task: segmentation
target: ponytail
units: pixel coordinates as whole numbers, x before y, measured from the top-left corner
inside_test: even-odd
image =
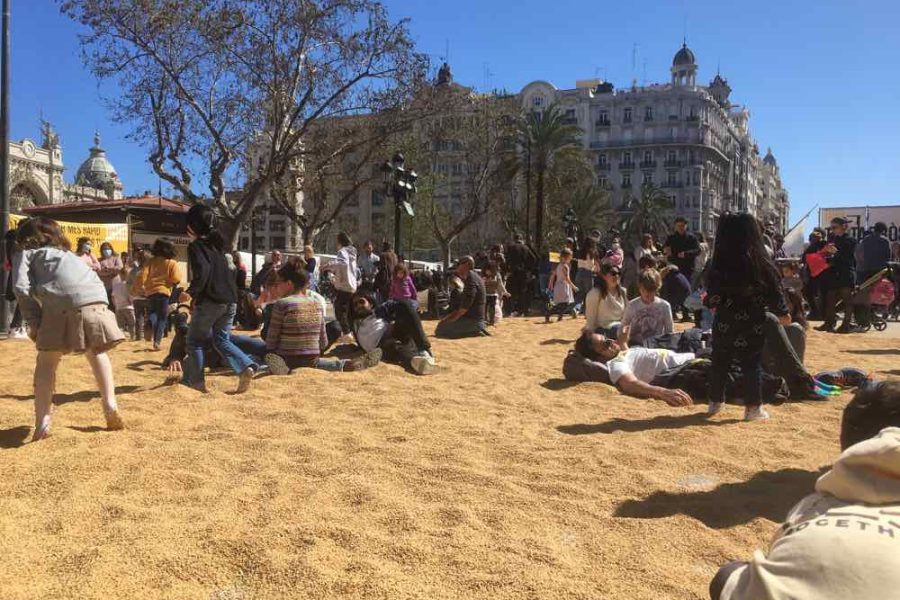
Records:
[[[224,251],[225,245],[225,239],[218,230],[215,225],[216,217],[214,211],[208,206],[201,204],[194,204],[189,210],[186,217],[186,225],[191,228],[198,237],[205,240],[216,249],[220,251]]]

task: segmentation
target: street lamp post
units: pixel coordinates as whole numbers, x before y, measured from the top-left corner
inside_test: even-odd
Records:
[[[411,202],[417,191],[416,185],[417,175],[413,170],[404,167],[405,160],[402,154],[398,153],[393,156],[392,161],[386,161],[381,167],[386,195],[393,198],[394,204],[394,248],[397,253],[401,253],[402,219],[402,213],[405,212],[410,218],[415,215]]]
[[[2,0],[2,38],[0,38],[0,60],[2,64],[0,68],[0,145],[0,196],[0,230],[3,246],[0,250],[0,259],[7,259],[5,247],[5,237],[8,230],[10,212],[9,183],[9,111],[10,39],[10,0]],[[9,306],[5,298],[7,278],[3,275],[0,279],[0,335],[8,335],[8,316]]]

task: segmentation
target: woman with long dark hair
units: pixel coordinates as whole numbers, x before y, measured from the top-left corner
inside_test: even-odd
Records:
[[[246,392],[260,366],[231,342],[230,333],[237,307],[236,281],[226,262],[223,237],[214,227],[215,216],[211,208],[196,203],[187,213],[187,231],[192,240],[188,248],[189,261],[192,277],[187,293],[192,298],[192,316],[187,338],[187,357],[184,364],[183,384],[205,392],[204,365],[204,345],[211,335],[213,346],[222,356],[234,372],[240,376],[237,393]]]
[[[594,287],[588,292],[585,302],[587,322],[583,331],[603,333],[606,337],[617,339],[628,300],[627,292],[620,282],[621,276],[621,269],[615,265],[605,264],[601,267],[601,276],[596,278]]]
[[[780,276],[765,247],[758,222],[750,214],[727,214],[720,219],[713,256],[709,267],[706,302],[709,307],[715,310],[712,339],[712,366],[708,414],[713,416],[722,409],[725,399],[725,386],[731,364],[737,359],[742,369],[746,386],[744,395],[745,413],[744,419],[748,421],[767,419],[769,415],[762,406],[761,389],[761,356],[764,340],[764,327],[767,310],[782,318],[787,318],[788,311],[781,288]]]

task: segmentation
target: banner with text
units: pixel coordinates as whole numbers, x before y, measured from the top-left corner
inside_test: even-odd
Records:
[[[98,253],[100,246],[103,242],[109,242],[116,253],[128,251],[128,228],[126,224],[122,223],[106,224],[80,223],[61,221],[57,221],[65,235],[69,240],[74,250],[78,239],[82,237],[89,238],[96,253]],[[19,222],[27,218],[22,215],[11,214],[9,222],[9,229],[17,227]]]
[[[821,208],[819,212],[819,227],[827,228],[834,217],[842,217],[850,221],[849,228],[850,235],[857,239],[862,239],[866,232],[870,231],[877,222],[884,222],[888,228],[888,237],[891,242],[900,241],[900,206],[895,205],[891,206],[871,206],[855,207]]]

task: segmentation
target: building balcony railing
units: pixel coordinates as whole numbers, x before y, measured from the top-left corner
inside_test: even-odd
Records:
[[[611,164],[607,162],[608,163],[598,163],[596,168],[600,171],[609,171],[611,168]]]
[[[595,127],[598,129],[606,128],[611,126],[611,121],[609,120],[599,120],[595,122]]]
[[[659,136],[648,139],[639,139],[627,141],[621,140],[594,141],[590,143],[590,149],[596,149],[626,147],[633,147],[653,145],[680,144],[704,144],[703,138],[694,132],[693,134],[672,136],[672,135]]]
[[[653,160],[649,161],[641,161],[640,166],[640,168],[644,169],[655,168],[657,167],[657,161]]]
[[[678,160],[667,160],[665,161],[664,162],[664,166],[670,168],[674,168],[681,167],[682,165],[682,161]]]
[[[565,117],[562,119],[562,123],[568,125],[577,125],[577,118],[573,117]]]
[[[635,163],[633,162],[620,162],[618,166],[620,170],[625,169],[632,169],[632,171],[635,167]]]
[[[663,188],[680,188],[684,187],[682,183],[678,182],[670,182],[666,181],[668,182],[663,182],[661,186]]]
[[[648,115],[649,116],[645,116],[644,119],[645,122],[649,122],[653,121],[653,117]]]
[[[622,189],[630,189],[632,188],[632,184],[630,183],[622,183],[621,186]]]

